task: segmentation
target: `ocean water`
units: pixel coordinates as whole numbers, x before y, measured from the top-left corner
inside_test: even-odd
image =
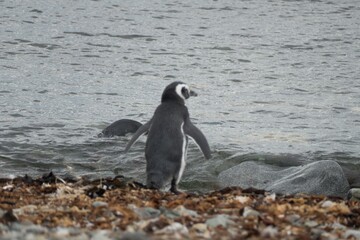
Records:
[[[180,188],[206,190],[216,188],[216,177],[219,172],[243,161],[254,160],[282,166],[291,166],[323,159],[331,159],[360,172],[360,2],[356,0],[336,1],[332,0],[204,1],[83,1],[16,1],[0,1],[0,177],[23,175],[37,176],[52,171],[58,175],[102,177],[122,174],[143,182],[145,178],[144,137],[134,145],[128,154],[122,153],[131,136],[98,139],[97,134],[110,123],[123,118],[130,118],[144,123],[149,120],[158,104],[164,87],[173,81],[183,81],[198,93],[198,97],[190,98],[187,103],[192,121],[201,129],[208,139],[213,155],[211,160],[206,161],[194,143],[190,142],[187,164]]]

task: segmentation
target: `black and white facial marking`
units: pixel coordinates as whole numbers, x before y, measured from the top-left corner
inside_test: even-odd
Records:
[[[184,100],[189,98],[190,96],[190,91],[189,87],[185,84],[178,84],[175,89],[176,94],[182,98]]]
[[[163,93],[162,98],[162,102],[169,100],[175,100],[185,103],[183,102],[191,96],[197,96],[197,94],[193,91],[191,91],[188,85],[182,82],[174,82],[169,85],[166,88]]]

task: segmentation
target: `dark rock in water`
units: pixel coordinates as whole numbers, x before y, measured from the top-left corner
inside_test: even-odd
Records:
[[[20,177],[23,182],[29,184],[33,183],[34,182],[33,178],[29,176],[27,174],[23,177]]]
[[[219,174],[218,178],[219,182],[222,187],[234,186],[238,186],[242,188],[249,188],[251,187],[261,189],[272,192],[284,194],[291,194],[302,193],[332,196],[337,196],[345,198],[349,189],[349,184],[342,169],[339,164],[334,161],[324,160],[295,167],[285,168],[269,165],[262,165],[253,161],[244,162],[238,165],[226,170]]]
[[[124,136],[128,133],[135,133],[140,126],[142,126],[142,124],[141,123],[134,120],[126,119],[122,119],[113,123],[107,127],[99,134],[98,133],[98,137],[107,137],[120,136]]]
[[[52,171],[48,174],[44,174],[40,180],[41,181],[43,181],[43,183],[55,183],[57,179],[55,175],[54,175]]]
[[[359,170],[355,170],[351,169],[351,167],[342,166],[342,168],[347,179],[350,185],[350,187],[355,188],[360,188],[360,175]]]

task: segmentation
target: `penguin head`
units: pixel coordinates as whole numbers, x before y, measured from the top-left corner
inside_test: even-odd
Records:
[[[197,93],[189,89],[188,85],[182,82],[173,82],[167,86],[163,92],[161,101],[163,102],[168,101],[178,101],[182,103],[191,96],[197,96]]]

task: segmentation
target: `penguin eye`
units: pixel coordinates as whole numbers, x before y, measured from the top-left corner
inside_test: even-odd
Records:
[[[187,91],[187,90],[184,86],[181,91],[183,95],[185,95]]]
[[[184,99],[188,99],[190,97],[189,90],[185,87],[184,86],[181,90],[182,95],[186,98]]]

